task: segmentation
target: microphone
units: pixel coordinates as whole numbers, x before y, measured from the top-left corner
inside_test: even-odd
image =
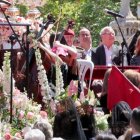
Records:
[[[111,15],[115,17],[125,18],[124,17],[124,16],[120,14],[114,12],[107,9],[105,9],[105,11],[106,13]]]
[[[0,0],[0,4],[3,4],[1,3],[9,5],[10,7],[11,3],[5,0]]]

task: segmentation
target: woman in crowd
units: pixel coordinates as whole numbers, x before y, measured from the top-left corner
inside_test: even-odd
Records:
[[[140,88],[140,73],[134,70],[128,69],[130,70],[126,70],[124,73],[124,74],[130,81],[131,83],[132,81],[132,85],[133,83],[136,87]]]
[[[54,135],[52,136],[56,137],[60,137],[65,139],[66,140],[86,140],[86,138],[83,131],[80,119],[78,114],[77,113],[75,106],[71,98],[68,98],[64,99],[58,102],[57,107],[57,112],[55,116],[53,127],[53,131]]]
[[[109,114],[109,110],[107,108],[107,101],[108,87],[108,82],[110,74],[112,69],[110,67],[105,73],[103,81],[102,90],[101,92],[97,93],[97,95],[96,95],[100,102],[100,104],[105,114]]]
[[[111,120],[110,118],[109,122],[111,129],[112,134],[114,134],[117,138],[122,135],[123,135],[126,130],[127,129],[129,128],[131,113],[132,110],[131,109],[127,102],[123,101],[121,101],[117,103],[112,110],[111,116]]]
[[[130,62],[131,65],[135,65],[139,66],[140,64],[140,35],[137,40],[134,53],[136,54],[132,57],[132,58]]]

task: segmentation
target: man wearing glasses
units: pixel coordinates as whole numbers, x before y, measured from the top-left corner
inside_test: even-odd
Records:
[[[113,29],[111,28],[113,27],[107,26],[103,28],[100,32],[101,41],[101,45],[96,49],[96,65],[101,65],[112,66],[114,64],[116,65],[120,65],[121,61],[119,54],[120,50],[120,47],[119,47],[115,45],[114,46],[115,38],[115,33]],[[126,64],[127,64],[127,62],[123,63]]]

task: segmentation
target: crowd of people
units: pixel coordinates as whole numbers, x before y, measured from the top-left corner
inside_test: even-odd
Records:
[[[61,70],[63,75],[64,87],[67,87],[70,83],[71,80],[78,80],[78,68],[77,59],[85,59],[91,62],[96,66],[101,65],[106,66],[110,66],[114,65],[121,66],[123,62],[125,66],[131,65],[138,66],[140,65],[140,37],[138,37],[136,45],[134,43],[135,48],[134,55],[129,62],[128,55],[121,52],[121,46],[115,45],[115,33],[112,27],[108,26],[102,28],[99,34],[101,39],[97,47],[92,46],[92,39],[91,35],[90,30],[84,27],[80,29],[78,36],[75,35],[74,31],[70,28],[65,30],[61,33],[49,33],[47,29],[43,31],[43,36],[48,32],[46,36],[41,39],[37,44],[42,56],[42,61],[45,68],[49,83],[55,85],[55,81],[56,77],[55,72],[56,70],[55,65],[55,61],[58,60],[61,66]],[[57,109],[54,120],[53,127],[48,123],[37,122],[32,129],[25,134],[24,139],[27,140],[48,140],[52,139],[81,140],[90,140],[94,139],[99,140],[116,140],[120,135],[124,133],[119,139],[135,140],[140,138],[140,108],[138,107],[133,110],[125,110],[122,106],[121,111],[126,111],[128,116],[127,123],[130,123],[128,130],[125,133],[125,129],[119,134],[112,130],[106,134],[98,134],[96,128],[93,107],[88,105],[90,112],[84,108],[80,108],[76,106],[70,98],[57,102]],[[34,100],[42,104],[42,97],[40,91],[40,87],[37,78],[37,69],[35,57],[34,52],[31,58],[30,50],[33,49],[34,42],[33,39],[37,39],[36,37],[40,31],[39,25],[36,21],[36,23],[32,25],[32,32],[35,36],[26,40],[26,33],[24,33],[22,41],[24,49],[27,50],[26,41],[30,41],[29,46],[29,88],[30,86],[29,92],[34,94]],[[13,69],[14,76],[16,83],[17,88],[23,91],[27,86],[25,81],[28,80],[24,77],[20,78],[19,74],[23,69],[26,58],[23,52],[21,51],[19,46],[18,50],[12,59],[14,63],[13,64]],[[111,70],[111,69],[106,71],[103,81],[98,79],[98,83],[100,80],[101,85],[100,89],[96,91],[96,81],[93,81],[94,86],[93,90],[100,102],[100,106],[105,114],[109,113],[107,106],[107,95],[108,80]],[[124,72],[124,75],[140,90],[140,73],[133,71],[129,70]],[[2,57],[3,50],[1,50],[1,63],[3,59]],[[78,92],[80,95],[80,80],[79,85]],[[2,45],[4,49],[6,44],[5,42]],[[112,123],[112,115],[109,123]],[[15,42],[16,46],[17,48],[17,42]],[[5,48],[4,52],[8,50]],[[112,132],[115,134],[109,134]],[[126,114],[124,116],[119,119],[122,119]],[[23,75],[26,73],[22,73]],[[123,106],[125,106],[123,102]]]
[[[25,140],[118,140],[139,140],[140,134],[140,120],[139,122],[140,116],[140,108],[138,107],[131,110],[128,104],[127,103],[122,101],[115,106],[115,110],[119,112],[113,112],[118,116],[114,116],[110,119],[116,120],[115,119],[121,122],[115,133],[115,127],[111,129],[114,129],[112,130],[107,132],[103,132],[96,134],[92,135],[92,137],[88,137],[91,136],[89,133],[84,133],[88,130],[86,130],[82,127],[81,122],[79,119],[79,117],[76,112],[75,107],[70,103],[72,106],[71,110],[67,110],[60,112],[59,113],[55,118],[55,122],[52,127],[52,125],[47,121],[49,120],[40,121],[36,122],[32,128],[25,132],[23,136]],[[72,101],[68,99],[67,101],[71,102]],[[125,123],[125,126],[122,126],[123,123]],[[89,118],[84,118],[87,119],[88,119]],[[88,122],[87,120],[85,121]]]

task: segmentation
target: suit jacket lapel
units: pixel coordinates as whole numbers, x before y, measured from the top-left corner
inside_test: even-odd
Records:
[[[102,65],[106,65],[106,58],[104,46],[102,44],[100,53],[101,57],[101,61]]]
[[[95,65],[96,63],[96,56],[94,55],[96,55],[95,52],[94,48],[92,48],[91,51],[91,60]]]

